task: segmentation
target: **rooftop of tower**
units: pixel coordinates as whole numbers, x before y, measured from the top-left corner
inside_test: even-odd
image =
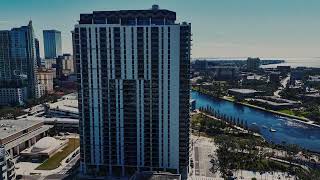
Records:
[[[124,21],[136,20],[141,20],[142,21],[151,19],[154,20],[160,20],[164,19],[173,23],[176,19],[176,12],[171,11],[163,9],[160,9],[158,5],[153,5],[151,9],[143,10],[127,10],[105,11],[93,11],[93,13],[87,14],[80,14],[80,19],[79,24],[119,24],[121,18],[121,22]]]

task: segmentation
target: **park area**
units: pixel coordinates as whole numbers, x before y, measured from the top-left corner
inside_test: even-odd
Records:
[[[38,170],[52,170],[57,168],[61,165],[61,161],[65,159],[67,156],[78,148],[80,144],[80,142],[78,138],[70,138],[67,146],[63,148],[60,152],[58,152],[51,157],[45,161],[39,166],[35,169]]]

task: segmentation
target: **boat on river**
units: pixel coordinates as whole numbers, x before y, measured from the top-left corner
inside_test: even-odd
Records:
[[[272,128],[270,128],[269,131],[272,132],[276,132],[276,130]]]

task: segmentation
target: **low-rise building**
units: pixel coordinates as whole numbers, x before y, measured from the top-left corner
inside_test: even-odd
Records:
[[[41,121],[46,125],[51,125],[56,132],[78,132],[79,128],[79,124],[77,102],[77,93],[72,93],[70,94],[65,95],[60,99],[57,101],[61,103],[52,103],[44,105],[38,105],[24,110],[28,115],[24,115],[17,117],[17,119],[22,120]],[[57,108],[58,105],[61,108]]]
[[[210,72],[214,75],[212,76],[217,80],[234,80],[239,78],[239,68],[235,66],[214,66],[209,68]]]
[[[266,83],[268,79],[267,77],[255,74],[250,74],[248,75],[243,77],[242,82],[242,84],[247,85],[255,85],[264,84]]]
[[[304,101],[311,101],[318,100],[319,102],[320,98],[320,93],[315,93],[313,94],[308,94],[302,95]]]
[[[282,66],[277,66],[277,70],[281,72],[282,73],[287,73],[291,71],[291,66],[286,66],[280,65]]]
[[[317,76],[309,76],[308,81],[307,79],[306,85],[313,87],[316,86],[320,86],[320,75],[315,75]]]
[[[14,104],[23,105],[27,98],[27,87],[8,88],[2,87],[1,87],[0,90],[0,105],[10,105]]]
[[[36,162],[41,162],[51,157],[58,152],[58,151],[67,146],[69,140],[65,138],[55,139],[57,138],[49,137],[45,137],[41,139],[32,146],[24,150],[20,153],[22,159],[27,160],[32,160],[32,162],[38,161]]]
[[[78,133],[79,127],[79,119],[75,118],[63,117],[50,117],[46,116],[42,117],[34,117],[34,116],[29,119],[36,120],[43,120],[45,125],[52,125],[56,131],[61,132],[71,132]]]
[[[14,157],[20,154],[21,151],[31,146],[37,142],[40,139],[44,137],[48,134],[48,131],[54,126],[48,125],[44,125],[43,121],[23,120],[18,119],[20,120],[0,120],[0,145],[4,145],[5,149],[10,153],[11,157]]]
[[[275,110],[288,109],[292,108],[296,108],[300,106],[301,104],[301,102],[289,100],[288,99],[284,99],[271,96],[264,96],[266,97],[254,98],[249,100],[249,101],[254,103],[255,104],[263,107],[268,108]]]
[[[228,94],[235,97],[239,99],[250,98],[257,96],[265,95],[263,94],[265,93],[261,91],[257,91],[253,89],[229,89],[228,92]]]
[[[75,118],[77,118],[79,117],[78,100],[70,99],[62,99],[64,100],[60,100],[54,103],[49,104],[49,114],[53,115],[62,116],[67,116]]]

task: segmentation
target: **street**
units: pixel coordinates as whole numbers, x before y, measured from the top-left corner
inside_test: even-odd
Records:
[[[279,94],[283,89],[287,87],[288,84],[290,79],[290,75],[289,74],[286,78],[282,79],[280,83],[281,83],[281,86],[278,88],[279,89],[274,92],[274,96],[280,98],[281,96]]]

